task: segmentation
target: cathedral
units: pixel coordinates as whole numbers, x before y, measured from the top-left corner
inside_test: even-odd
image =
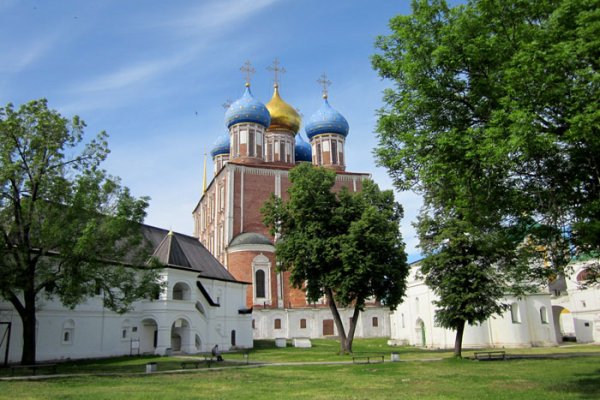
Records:
[[[329,104],[326,75],[318,81],[323,84],[322,105],[303,123],[308,142],[304,140],[300,131],[302,120],[295,108],[283,100],[280,94],[278,75],[282,70],[276,60],[272,69],[275,73],[273,95],[265,105],[252,95],[249,76],[253,69],[248,62],[242,69],[247,75],[245,89],[241,97],[229,106],[224,116],[228,134],[218,138],[211,152],[215,172],[193,212],[194,222],[194,235],[225,267],[236,279],[249,284],[246,296],[246,306],[252,311],[253,338],[327,337],[337,335],[329,308],[324,301],[314,304],[308,303],[302,290],[291,287],[288,273],[277,271],[274,240],[262,222],[261,207],[273,194],[285,200],[290,183],[288,177],[289,170],[299,163],[305,162],[334,170],[337,175],[334,191],[346,186],[350,192],[360,191],[364,179],[370,178],[370,174],[346,171],[345,143],[350,127],[344,116]],[[389,336],[390,310],[372,302],[361,315],[355,336]],[[341,310],[343,322],[349,320],[351,310]]]

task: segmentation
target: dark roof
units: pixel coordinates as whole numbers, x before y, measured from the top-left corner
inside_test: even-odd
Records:
[[[238,235],[231,240],[229,247],[232,247],[240,245],[273,245],[270,239],[261,234],[253,232],[246,232]]]
[[[162,263],[169,267],[195,271],[201,277],[226,281],[238,282],[223,266],[200,242],[197,238],[178,233],[170,232],[163,229],[145,225],[142,225],[142,233],[144,237],[150,244],[154,250],[153,255]]]

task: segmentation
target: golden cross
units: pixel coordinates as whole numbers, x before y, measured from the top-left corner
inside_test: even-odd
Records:
[[[323,88],[322,94],[323,92],[323,97],[326,98],[328,97],[328,86],[330,86],[332,82],[327,79],[327,76],[324,72],[319,79],[317,81]]]
[[[274,72],[274,84],[277,85],[279,84],[279,78],[280,78],[279,74],[282,74],[286,72],[285,68],[279,66],[280,63],[277,57],[273,62],[273,66],[271,66],[267,67],[267,69]]]
[[[250,81],[252,76],[255,72],[255,70],[252,66],[251,62],[248,59],[241,68],[240,66],[240,71],[244,72],[245,74],[246,86],[250,86]]]

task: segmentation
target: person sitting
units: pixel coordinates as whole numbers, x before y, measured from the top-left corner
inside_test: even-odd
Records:
[[[217,361],[223,361],[223,358],[217,344],[212,348],[212,355],[214,358],[215,356]]]

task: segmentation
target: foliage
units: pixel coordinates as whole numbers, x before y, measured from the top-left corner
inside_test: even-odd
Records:
[[[84,124],[78,117],[68,120],[55,111],[48,109],[46,100],[38,100],[23,105],[16,111],[11,104],[0,110],[0,272],[3,278],[0,282],[0,295],[11,302],[21,317],[24,335],[22,362],[35,363],[35,316],[37,303],[41,296],[56,297],[66,306],[71,308],[103,289],[105,306],[117,312],[125,312],[132,302],[158,289],[155,271],[150,268],[139,269],[149,260],[148,249],[143,244],[139,226],[144,217],[148,198],[133,198],[127,188],[121,187],[118,179],[107,175],[99,166],[108,153],[105,133],[101,133],[86,145],[82,145]]]
[[[391,35],[378,38],[379,53],[373,57],[373,65],[380,75],[393,81],[396,88],[386,90],[384,96],[386,107],[380,111],[378,127],[379,143],[376,154],[380,164],[386,167],[400,189],[416,191],[424,196],[424,207],[417,225],[424,254],[423,271],[430,274],[427,281],[440,297],[438,323],[457,330],[457,355],[460,351],[459,337],[464,322],[477,322],[502,310],[501,297],[508,292],[523,293],[523,285],[542,272],[528,267],[536,260],[560,270],[571,257],[570,244],[574,243],[579,251],[590,252],[600,244],[596,228],[600,216],[598,107],[599,89],[598,63],[600,10],[597,0],[555,0],[511,1],[474,0],[452,8],[443,0],[414,0],[412,15],[395,17],[390,21]],[[566,235],[564,226],[573,227]]]
[[[289,199],[285,202],[280,198],[273,196],[263,207],[264,222],[276,237],[276,255],[280,268],[290,272],[290,281],[294,287],[306,290],[307,300],[315,302],[325,295],[332,312],[341,341],[341,352],[352,352],[352,342],[359,313],[364,307],[367,299],[373,297],[392,308],[400,302],[405,292],[405,282],[408,270],[402,239],[399,232],[399,224],[402,213],[401,207],[395,202],[391,191],[382,191],[371,181],[363,181],[363,192],[352,194],[343,187],[337,195],[332,191],[336,178],[335,172],[307,164],[301,164],[290,171]],[[354,310],[347,336],[335,303],[345,307],[352,306]]]

